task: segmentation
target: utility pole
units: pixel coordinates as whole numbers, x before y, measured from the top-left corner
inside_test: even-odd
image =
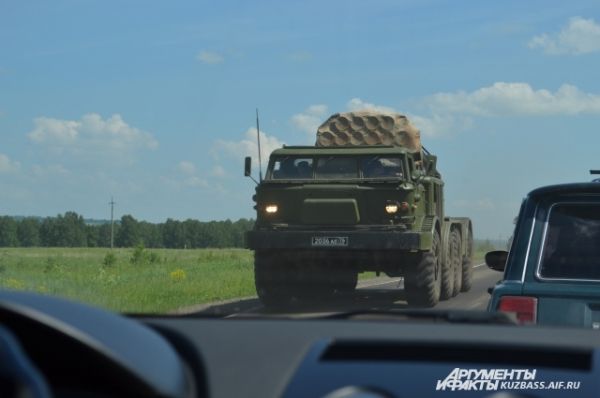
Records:
[[[114,201],[113,197],[111,195],[111,200],[109,203],[109,204],[111,207],[111,239],[110,244],[111,249],[113,249],[114,245],[114,205],[116,204]]]

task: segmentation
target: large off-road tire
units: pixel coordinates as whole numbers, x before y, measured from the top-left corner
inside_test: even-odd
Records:
[[[281,259],[273,253],[269,251],[257,251],[255,253],[254,272],[257,295],[264,306],[269,308],[284,307],[290,305],[294,298],[296,287],[295,281],[291,280],[286,264],[278,263]]]
[[[432,247],[430,251],[422,253],[417,260],[416,264],[412,264],[407,268],[405,278],[405,293],[408,304],[412,306],[425,307],[432,307],[439,303],[441,287],[441,246],[439,233],[436,231],[433,236]]]
[[[452,295],[453,297],[458,295],[462,288],[462,280],[463,276],[462,269],[461,241],[460,233],[457,229],[453,229],[450,236],[450,257],[454,271],[454,289]]]
[[[353,292],[356,288],[358,280],[358,271],[351,269],[345,269],[340,272],[336,275],[334,275],[335,279],[333,282],[333,286],[336,292],[345,294]]]
[[[445,250],[445,254],[443,263],[441,265],[441,283],[440,300],[446,300],[450,299],[453,295],[454,291],[454,286],[456,277],[455,273],[456,267],[454,266],[452,248],[452,233],[449,234],[447,245],[443,250]]]
[[[469,230],[465,244],[467,249],[466,254],[462,259],[462,282],[461,291],[466,292],[470,290],[472,286],[473,272],[472,256],[473,250],[473,239],[470,231]]]
[[[299,303],[308,303],[325,299],[331,295],[336,288],[336,280],[331,278],[337,274],[327,269],[326,265],[296,252],[255,251],[255,284],[258,297],[265,307],[276,309],[287,307]],[[357,281],[345,272],[346,278],[341,280],[340,289],[353,290]]]

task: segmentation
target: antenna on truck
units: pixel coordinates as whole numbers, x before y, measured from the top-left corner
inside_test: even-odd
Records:
[[[258,108],[256,108],[256,121],[257,133],[258,153],[259,173],[259,181],[263,182],[262,181],[262,168],[261,153],[260,134],[259,121],[259,117]]]

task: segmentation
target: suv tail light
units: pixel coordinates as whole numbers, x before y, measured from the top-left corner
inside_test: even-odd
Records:
[[[517,321],[522,324],[535,323],[537,322],[537,306],[538,300],[536,297],[516,296],[504,296],[499,299],[498,311],[516,313]]]

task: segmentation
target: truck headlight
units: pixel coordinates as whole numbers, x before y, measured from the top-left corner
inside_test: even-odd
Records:
[[[399,208],[398,204],[394,203],[387,203],[385,206],[385,210],[387,214],[393,214],[397,213]]]
[[[265,208],[266,213],[270,214],[274,214],[277,213],[278,209],[278,206],[274,204],[268,204],[270,205],[266,205]]]

